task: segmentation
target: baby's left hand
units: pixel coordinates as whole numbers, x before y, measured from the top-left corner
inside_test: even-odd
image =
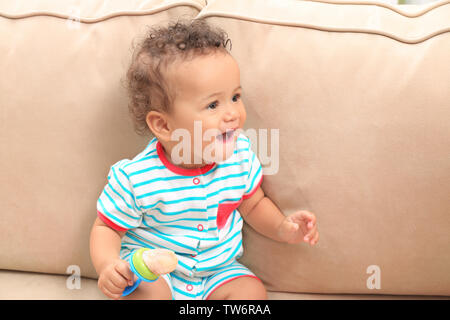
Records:
[[[319,234],[317,230],[316,223],[316,218],[314,214],[310,212],[302,210],[303,211],[298,211],[286,217],[279,227],[278,233],[281,239],[286,242],[292,244],[299,243],[303,241],[313,245],[317,243],[319,238]]]

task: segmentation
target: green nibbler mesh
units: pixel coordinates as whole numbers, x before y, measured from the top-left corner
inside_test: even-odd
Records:
[[[142,248],[141,248],[133,255],[132,259],[134,267],[139,274],[144,278],[148,280],[155,280],[159,277],[156,275],[148,268],[143,259],[143,252],[150,249]]]

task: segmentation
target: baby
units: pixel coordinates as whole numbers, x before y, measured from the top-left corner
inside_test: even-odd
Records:
[[[137,132],[154,134],[144,150],[131,160],[125,158],[111,166],[107,182],[97,202],[97,218],[91,231],[90,248],[92,261],[99,276],[98,286],[105,295],[113,299],[267,299],[266,291],[261,281],[247,268],[235,260],[243,255],[242,230],[243,220],[258,232],[274,240],[293,244],[304,242],[315,245],[319,237],[314,214],[307,211],[298,211],[286,217],[264,193],[261,187],[262,166],[250,147],[250,141],[242,132],[246,117],[238,64],[227,50],[228,39],[225,32],[200,20],[180,21],[164,27],[154,27],[135,51],[127,76],[127,87],[130,97],[129,107]],[[130,269],[127,258],[142,247],[153,249],[169,249],[175,253],[178,263],[172,272],[160,275],[155,282],[142,282],[132,294],[124,298],[121,293],[137,279]],[[176,137],[184,137],[181,144]],[[158,265],[157,254],[153,265]]]

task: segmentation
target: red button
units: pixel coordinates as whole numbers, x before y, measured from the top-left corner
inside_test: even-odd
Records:
[[[197,185],[201,182],[200,181],[198,178],[194,178],[193,181],[194,184]]]
[[[196,254],[191,254],[191,257],[196,257],[198,255]]]
[[[187,292],[188,291],[192,291],[193,290],[193,286],[190,284],[189,283],[186,287]]]
[[[197,227],[197,228],[199,231],[203,231],[204,228],[202,224],[199,224]]]

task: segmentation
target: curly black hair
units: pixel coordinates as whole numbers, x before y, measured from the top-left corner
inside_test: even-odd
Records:
[[[151,26],[143,40],[135,47],[129,68],[126,74],[125,85],[129,98],[128,108],[133,121],[135,130],[139,135],[151,134],[146,122],[146,115],[153,110],[170,113],[174,97],[164,73],[168,65],[175,60],[180,59],[184,60],[193,58],[199,55],[204,55],[219,50],[226,50],[229,42],[231,51],[231,41],[225,31],[209,24],[204,19],[183,19],[173,22],[169,22],[168,26],[158,25]]]

